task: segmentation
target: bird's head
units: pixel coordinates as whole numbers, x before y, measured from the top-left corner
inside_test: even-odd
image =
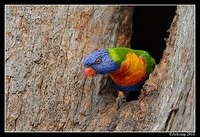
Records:
[[[110,56],[108,51],[106,50],[108,49],[99,49],[101,50],[97,50],[88,55],[84,60],[84,64],[85,68],[84,72],[86,76],[87,77],[97,74],[104,74],[113,72],[120,68],[120,65],[114,62],[112,58]]]

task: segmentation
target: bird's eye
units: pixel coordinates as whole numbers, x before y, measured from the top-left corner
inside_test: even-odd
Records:
[[[102,63],[101,62],[101,58],[100,57],[96,59],[96,64]]]

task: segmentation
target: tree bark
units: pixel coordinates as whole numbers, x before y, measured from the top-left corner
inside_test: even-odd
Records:
[[[113,92],[108,90],[109,86],[109,82],[108,76],[100,76],[90,79],[86,79],[83,72],[83,58],[92,51],[97,48],[114,47],[121,45],[130,46],[131,35],[132,31],[132,21],[133,7],[115,6],[6,6],[6,87],[5,91],[6,97],[6,131],[56,131],[60,130],[64,131],[97,130],[108,130],[105,125],[109,125],[110,117],[114,112],[114,97]],[[101,119],[109,112],[110,113],[105,119]],[[100,128],[97,124],[103,122]]]
[[[195,47],[195,28],[194,24],[195,18],[195,6],[177,6],[176,14],[169,30],[170,34],[168,39],[166,41],[167,46],[163,54],[162,60],[160,62],[156,67],[151,75],[144,88],[143,96],[147,97],[141,97],[140,104],[143,108],[145,112],[146,116],[149,115],[151,120],[146,120],[141,123],[145,125],[139,125],[139,129],[143,128],[146,125],[150,126],[143,130],[164,131],[195,131],[195,66],[195,61],[194,63],[195,55]]]
[[[130,41],[132,30],[132,23],[133,7],[119,6],[6,6],[6,56],[5,91],[6,131],[194,131],[195,127],[194,114],[194,74],[194,10],[194,6],[178,6],[174,20],[169,30],[170,34],[167,40],[167,47],[160,62],[155,69],[146,83],[138,100],[131,101],[126,103],[117,111],[115,107],[115,92],[112,86],[112,82],[108,75],[97,75],[90,79],[86,79],[83,73],[84,68],[82,63],[85,56],[97,48],[116,47],[122,45],[130,47]]]

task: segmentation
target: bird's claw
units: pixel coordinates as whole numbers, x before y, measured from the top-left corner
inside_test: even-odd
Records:
[[[126,99],[125,96],[118,96],[116,99],[116,109],[118,110],[125,101],[126,103]]]

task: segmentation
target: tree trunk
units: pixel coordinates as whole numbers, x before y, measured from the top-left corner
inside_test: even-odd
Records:
[[[195,61],[194,63],[195,55],[195,42],[195,28],[194,24],[195,18],[195,6],[177,6],[176,14],[169,30],[170,34],[167,40],[167,47],[164,52],[163,57],[159,65],[157,65],[152,76],[147,83],[146,87],[150,92],[150,97],[145,97],[142,102],[146,105],[145,110],[148,108],[148,114],[151,114],[151,118],[150,127],[146,130],[171,131],[195,131],[195,90],[194,92],[195,86]],[[156,87],[157,90],[151,93],[148,85],[154,85],[150,87]],[[158,95],[151,95],[152,93]]]
[[[6,6],[6,63],[6,75],[5,97],[6,109],[6,131],[191,131],[195,130],[194,123],[194,54],[194,6],[177,6],[177,13],[169,30],[170,35],[167,41],[167,47],[160,62],[155,69],[146,83],[138,100],[131,101],[126,103],[117,111],[115,107],[115,92],[112,86],[112,82],[108,75],[97,75],[90,79],[86,79],[83,73],[83,61],[84,57],[95,49],[100,48],[124,46],[130,47],[132,24],[133,7],[119,6]]]
[[[109,125],[110,118],[108,114],[106,119],[102,119],[109,111],[111,117],[115,111],[114,106],[114,96],[112,91],[107,91],[110,79],[106,76],[98,76],[92,79],[86,79],[83,72],[83,58],[88,54],[95,49],[105,47],[115,47],[121,43],[130,47],[133,7],[109,6],[6,6],[6,96],[6,130],[11,131],[54,131],[61,130],[65,131],[90,130],[108,130],[105,125]],[[98,122],[102,127],[96,126]]]

